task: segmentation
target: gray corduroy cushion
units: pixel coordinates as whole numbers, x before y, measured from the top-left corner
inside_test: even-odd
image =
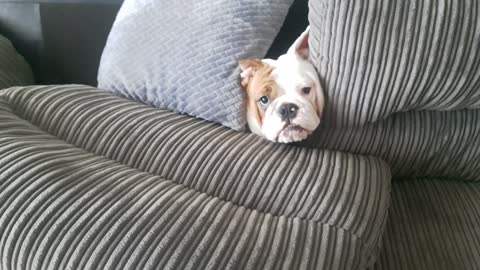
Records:
[[[480,201],[480,183],[466,183],[437,179],[407,179],[403,181],[397,181],[392,184],[392,201],[383,242],[383,247],[377,262],[373,270],[409,270],[413,269],[432,270],[449,270],[453,269],[472,270],[480,269],[480,213],[479,209]]]
[[[309,17],[311,25],[311,57],[323,80],[327,97],[327,104],[325,114],[329,126],[342,127],[363,124],[384,118],[395,112],[417,110],[444,110],[480,108],[480,26],[479,22],[480,6],[478,0],[468,0],[464,1],[448,0],[377,1],[311,0]]]
[[[4,37],[0,35],[0,89],[6,88],[14,86],[30,85],[34,82],[32,71],[29,65],[25,60],[15,49],[10,41]]]
[[[345,151],[350,153],[377,156],[388,162],[395,178],[408,177],[437,177],[461,180],[469,180],[480,181],[480,110],[460,110],[448,112],[421,111],[395,114],[384,120],[359,127],[349,127],[333,129],[327,128],[320,128],[314,135],[300,145],[339,151]]]
[[[31,269],[36,267],[46,269],[112,269],[116,267],[123,269],[309,269],[363,269],[374,262],[385,223],[389,198],[390,174],[388,165],[376,158],[270,143],[254,135],[239,133],[215,124],[142,105],[90,87],[82,86],[34,86],[0,91],[0,266],[4,269]]]
[[[193,0],[167,1],[149,0],[145,1],[127,0],[123,5],[113,26],[102,56],[98,77],[99,87],[138,101],[148,104],[220,123],[237,130],[242,130],[246,127],[245,98],[239,82],[238,61],[245,58],[263,58],[280,29],[293,0],[253,0],[239,1],[221,0],[213,2],[209,0]]]

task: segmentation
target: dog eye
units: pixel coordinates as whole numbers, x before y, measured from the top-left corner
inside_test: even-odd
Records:
[[[310,93],[311,89],[311,87],[305,87],[303,88],[302,89],[302,93],[308,95]]]
[[[267,106],[269,102],[269,98],[267,96],[263,96],[259,99],[259,103],[264,107]]]

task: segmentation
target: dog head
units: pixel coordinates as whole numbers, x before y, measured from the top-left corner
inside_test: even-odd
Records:
[[[247,93],[247,119],[250,130],[254,133],[272,141],[286,143],[303,140],[309,136],[319,125],[324,105],[324,97],[317,73],[313,65],[308,61],[309,49],[308,45],[309,28],[300,36],[287,52],[276,60],[268,59],[252,59],[240,61],[242,84]]]

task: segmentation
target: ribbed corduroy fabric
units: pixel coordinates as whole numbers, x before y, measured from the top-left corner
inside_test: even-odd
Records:
[[[374,262],[385,222],[389,198],[389,168],[385,163],[375,158],[270,143],[254,135],[238,133],[211,123],[138,104],[86,86],[34,86],[0,91],[0,257],[2,269],[363,269]]]
[[[310,0],[309,18],[311,26],[310,42],[312,60],[315,64],[323,81],[327,98],[325,116],[330,127],[341,127],[365,124],[385,118],[393,113],[415,110],[444,110],[480,108],[480,4],[478,0],[459,1],[455,0],[365,1],[323,0]]]
[[[383,248],[374,269],[379,270],[410,270],[414,269],[429,270],[475,270],[480,269],[480,185],[476,183],[460,182],[435,179],[425,180],[414,180],[410,179],[405,181],[395,181],[392,185],[392,199],[387,226],[384,236]]]
[[[30,67],[23,57],[19,55],[15,49],[10,41],[4,37],[0,35],[0,89],[16,86],[29,85],[33,84],[33,75],[32,71]]]
[[[441,112],[425,111],[400,113],[378,122],[360,127],[350,127],[333,129],[327,128],[322,128],[306,141],[301,143],[300,145],[347,152],[357,154],[371,155],[380,157],[390,164],[393,177],[398,178],[411,176],[422,177],[441,177],[460,180],[480,180],[480,110],[459,110],[461,111]]]

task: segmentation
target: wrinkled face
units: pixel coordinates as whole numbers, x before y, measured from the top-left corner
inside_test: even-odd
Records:
[[[251,131],[272,141],[286,143],[303,140],[319,126],[324,103],[324,97],[316,71],[311,63],[307,59],[308,51],[301,50],[305,44],[305,40],[300,40],[301,44],[297,41],[287,54],[283,55],[277,60],[266,59],[262,60],[246,60],[241,62],[242,70],[242,83],[247,92],[247,119]],[[308,29],[306,32],[308,37]]]

